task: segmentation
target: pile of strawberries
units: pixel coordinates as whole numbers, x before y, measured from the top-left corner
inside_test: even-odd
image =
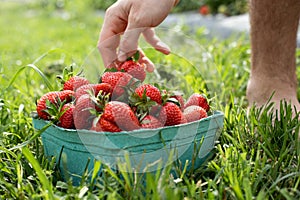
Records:
[[[42,119],[52,121],[58,126],[69,129],[85,129],[99,132],[103,131],[108,132],[130,131],[143,128],[157,128],[182,124],[198,120],[207,117],[210,107],[206,97],[202,94],[194,93],[185,101],[182,95],[173,91],[169,91],[165,89],[161,89],[153,84],[143,83],[146,77],[144,66],[133,60],[129,59],[115,68],[106,70],[100,77],[99,83],[91,83],[84,77],[70,73],[65,73],[64,77],[62,90],[49,92],[45,94],[38,100],[36,109],[39,118]]]

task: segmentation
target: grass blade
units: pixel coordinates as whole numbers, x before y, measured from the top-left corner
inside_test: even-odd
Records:
[[[52,86],[52,85],[48,79],[44,74],[36,65],[32,64],[28,64],[28,65],[21,67],[15,74],[11,80],[6,88],[7,89],[12,86],[12,85],[15,81],[22,71],[28,68],[30,68],[37,72],[42,78],[44,81],[46,85],[50,91],[53,91],[54,89]]]
[[[36,172],[37,175],[39,179],[42,184],[43,188],[46,192],[45,194],[47,195],[47,199],[55,199],[54,196],[54,194],[52,192],[52,185],[43,171],[40,165],[36,159],[35,159],[33,154],[31,152],[27,147],[24,147],[22,150],[23,155],[25,156],[28,161],[29,161]]]
[[[32,136],[32,137],[25,141],[9,149],[9,151],[16,150],[14,149],[22,148],[30,143],[37,138],[47,129],[54,124],[51,122],[50,122],[41,129],[37,131],[37,133]],[[3,152],[1,151],[0,151],[1,154]]]

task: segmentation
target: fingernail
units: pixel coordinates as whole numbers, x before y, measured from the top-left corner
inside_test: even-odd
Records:
[[[126,61],[127,57],[125,53],[121,51],[119,51],[118,56],[118,61],[122,62]]]
[[[145,65],[146,71],[150,73],[153,72],[155,67],[153,63],[151,62],[147,62],[149,63],[145,63]]]
[[[160,42],[157,43],[157,46],[160,46],[158,47],[166,52],[170,52],[170,47],[166,44],[160,41]]]

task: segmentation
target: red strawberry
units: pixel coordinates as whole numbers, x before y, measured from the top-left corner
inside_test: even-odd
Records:
[[[127,73],[121,72],[113,72],[107,71],[109,72],[104,72],[101,77],[101,82],[103,83],[107,83],[111,85],[113,89],[114,87],[115,89],[115,87],[123,76],[125,75],[125,77]]]
[[[203,108],[199,106],[193,105],[191,106],[187,106],[189,107],[185,108],[183,113],[188,122],[196,121],[201,119],[207,117],[207,113],[204,108]]]
[[[144,81],[146,77],[146,73],[144,67],[144,66],[139,63],[132,60],[127,60],[129,61],[125,61],[118,69],[119,71],[123,70],[131,75],[135,78],[140,80],[142,82]]]
[[[62,107],[61,112],[63,112],[63,113],[59,119],[58,126],[65,128],[70,129],[74,128],[74,124],[73,113],[75,107],[73,103],[68,103],[66,104]]]
[[[101,78],[102,83],[107,83],[111,85],[112,87],[112,99],[116,100],[118,98],[123,95],[126,90],[126,89],[130,89],[130,87],[134,86],[134,85],[136,82],[131,75],[125,72],[104,72]]]
[[[70,78],[64,83],[63,90],[71,90],[75,91],[78,88],[83,85],[85,85],[89,84],[89,82],[86,78],[79,76],[73,76]]]
[[[185,122],[186,121],[182,112],[180,108],[174,103],[170,102],[166,102],[164,106],[163,104],[163,109],[161,109],[160,113],[160,117],[162,116],[166,116],[166,121],[164,125],[166,126],[170,126],[180,124]]]
[[[95,112],[95,104],[91,99],[89,94],[86,94],[79,97],[76,102],[74,110],[74,122],[76,129],[88,129],[91,127],[93,119],[96,117],[92,112]]]
[[[175,94],[171,96],[170,97],[168,101],[173,100],[171,99],[176,99],[174,100],[178,102],[175,104],[179,104],[178,105],[183,112],[184,108],[185,101],[182,95],[180,94]]]
[[[188,123],[188,122],[185,116],[183,114],[183,120],[182,118],[181,124],[183,124]]]
[[[188,99],[184,106],[184,108],[186,108],[192,105],[196,105],[201,107],[205,109],[207,113],[210,109],[210,107],[208,102],[206,96],[205,96],[201,94],[200,94],[195,93],[191,95]]]
[[[152,106],[150,109],[149,113],[150,115],[156,117],[164,126],[167,118],[166,113],[162,105],[157,104],[157,105]]]
[[[74,91],[69,90],[66,90],[62,91],[57,91],[49,92],[45,94],[38,100],[37,104],[37,108],[36,108],[38,115],[41,119],[48,120],[49,120],[51,116],[47,112],[47,103],[46,105],[47,100],[52,104],[58,104],[59,102],[62,103],[62,102],[67,103],[71,101],[73,96],[74,96]],[[59,105],[56,105],[56,107],[59,107]]]
[[[162,99],[161,94],[158,88],[150,84],[144,84],[142,85],[141,85],[135,89],[135,93],[141,98],[143,98],[143,96],[144,94],[152,100],[158,103],[159,104],[163,103],[162,102]]]
[[[145,116],[141,122],[141,127],[144,128],[149,128],[151,129],[163,127],[163,124],[155,117],[151,115],[146,115],[148,116]]]
[[[89,94],[89,92],[92,92],[95,96],[96,97],[101,90],[103,92],[100,94],[108,94],[112,92],[112,88],[110,84],[106,83],[100,83],[98,84],[90,84],[84,85],[78,88],[75,93],[75,98],[77,99],[81,96],[85,94]]]
[[[139,123],[138,119],[134,113],[131,109],[128,104],[122,102],[116,101],[110,101],[110,102],[106,104],[104,110],[103,115],[102,115],[100,120],[104,119],[109,122],[116,125],[122,130],[129,131],[137,129],[139,129]],[[101,127],[106,131],[110,131],[105,128],[106,127]]]
[[[100,126],[102,131],[113,132],[121,132],[122,130],[114,123],[103,118],[100,118]]]

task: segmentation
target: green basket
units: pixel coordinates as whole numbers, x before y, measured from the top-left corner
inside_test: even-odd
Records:
[[[188,159],[188,170],[192,167],[195,169],[199,168],[208,158],[220,134],[223,125],[224,113],[215,110],[214,114],[198,121],[180,125],[165,127],[157,129],[141,129],[128,132],[125,131],[116,133],[104,132],[99,132],[84,130],[76,130],[64,129],[57,126],[53,125],[46,129],[41,135],[44,148],[45,155],[50,159],[54,156],[65,180],[71,176],[74,184],[78,184],[85,169],[92,173],[95,160],[99,160],[113,169],[117,169],[117,164],[129,158],[131,167],[138,173],[149,172],[154,172],[159,169],[171,164],[175,161],[179,161],[184,165]],[[48,121],[33,118],[33,124],[35,129],[39,130],[49,123]],[[171,151],[174,156],[170,159]],[[160,164],[152,164],[160,162],[156,162],[161,160]]]

